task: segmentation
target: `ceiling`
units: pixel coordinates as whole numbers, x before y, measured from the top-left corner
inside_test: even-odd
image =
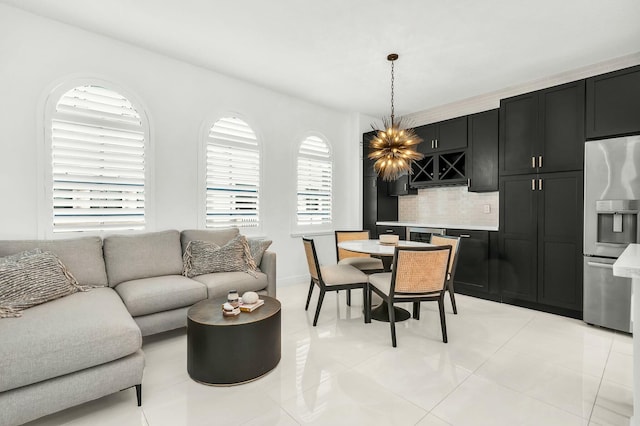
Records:
[[[634,53],[640,52],[640,1],[636,0],[394,0],[108,0],[0,0],[16,7],[268,88],[329,107],[376,116],[388,115],[390,108],[390,65],[385,56],[393,51],[401,56],[395,64],[395,97],[396,115],[412,113]]]

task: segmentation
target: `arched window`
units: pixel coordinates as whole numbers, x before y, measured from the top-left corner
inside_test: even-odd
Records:
[[[145,226],[145,152],[148,136],[147,128],[140,114],[128,99],[115,91],[95,85],[82,85],[69,90],[59,98],[51,115],[51,183],[50,200],[52,204],[53,233],[80,231],[125,230],[143,230]]]
[[[332,158],[330,148],[327,142],[316,136],[308,136],[301,144],[298,152],[297,165],[297,227],[303,227],[325,225],[330,225],[332,221]]]
[[[260,226],[259,204],[260,194],[260,151],[258,141],[254,132],[248,124],[242,120],[232,117],[226,117],[220,119],[210,128],[206,142],[206,227],[225,227],[234,226],[246,228],[255,228]]]

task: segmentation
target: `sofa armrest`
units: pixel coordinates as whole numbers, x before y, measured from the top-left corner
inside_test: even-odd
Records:
[[[267,295],[272,297],[276,297],[276,253],[272,251],[265,251],[261,260],[259,267],[261,271],[267,275],[268,282],[267,287]]]

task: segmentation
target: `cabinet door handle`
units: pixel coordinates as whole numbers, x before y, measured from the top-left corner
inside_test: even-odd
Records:
[[[468,234],[460,234],[459,237],[464,238],[470,238],[470,235]]]
[[[435,147],[437,150],[438,146],[438,139],[435,139]]]
[[[431,143],[431,148],[433,149],[435,148],[434,144],[435,142],[432,138]]]
[[[392,233],[395,232],[391,229],[388,229],[384,232],[388,233]]]
[[[404,186],[404,190],[407,191],[407,185],[409,184],[405,183]]]
[[[543,189],[543,179],[540,178],[538,181],[538,188],[541,192]]]
[[[535,168],[536,166],[536,161],[534,156],[532,156],[531,159],[532,164],[532,168]]]
[[[536,187],[535,189],[535,179],[532,179],[531,182],[531,190],[534,191],[535,191]]]
[[[541,168],[543,167],[543,157],[541,154],[538,158],[538,167]]]

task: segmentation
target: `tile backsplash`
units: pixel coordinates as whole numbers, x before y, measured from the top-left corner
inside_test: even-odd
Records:
[[[488,226],[498,226],[499,216],[498,212],[499,204],[499,192],[477,193],[469,192],[467,186],[455,186],[453,187],[444,187],[419,189],[417,195],[399,197],[399,221],[404,222]]]

